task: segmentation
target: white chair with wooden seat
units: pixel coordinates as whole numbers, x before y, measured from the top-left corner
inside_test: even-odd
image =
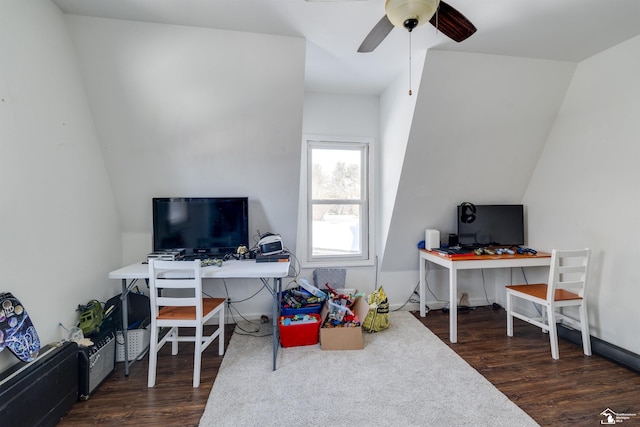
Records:
[[[191,261],[171,261],[149,260],[149,277],[151,316],[151,327],[149,357],[148,387],[154,387],[156,380],[157,354],[166,342],[172,342],[172,355],[176,355],[178,351],[178,343],[182,341],[195,342],[194,356],[193,387],[198,387],[200,383],[201,361],[202,353],[217,337],[219,341],[218,354],[223,356],[224,350],[224,298],[202,298],[202,287],[201,264],[199,260]],[[215,331],[209,335],[203,335],[204,324],[218,314],[218,325]],[[185,327],[194,328],[196,332],[192,335],[183,336],[179,334],[179,329]],[[169,328],[168,332],[159,340],[161,328]]]
[[[508,337],[513,337],[513,316],[539,327],[549,334],[552,355],[553,359],[559,359],[558,337],[556,323],[559,321],[581,331],[584,354],[590,356],[591,352],[586,295],[585,291],[588,273],[588,268],[590,253],[589,249],[581,250],[553,250],[549,275],[548,283],[540,284],[510,285],[506,287],[507,293],[507,333]],[[542,308],[542,318],[532,318],[518,310],[514,306],[514,301],[517,298],[533,302]],[[578,307],[578,318],[569,317],[563,308],[572,307]]]

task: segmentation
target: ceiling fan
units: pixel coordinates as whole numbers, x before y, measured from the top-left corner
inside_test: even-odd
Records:
[[[476,32],[476,27],[463,15],[447,3],[440,0],[386,0],[385,5],[386,14],[373,28],[358,48],[358,52],[372,52],[386,37],[394,27],[406,28],[409,32],[428,21],[444,34],[456,42],[460,42],[466,39]]]

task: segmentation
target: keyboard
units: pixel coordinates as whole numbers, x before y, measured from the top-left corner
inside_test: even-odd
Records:
[[[431,250],[440,253],[452,255],[461,254],[468,254],[472,253],[473,249],[472,248],[455,246],[454,247],[446,248],[435,248]]]

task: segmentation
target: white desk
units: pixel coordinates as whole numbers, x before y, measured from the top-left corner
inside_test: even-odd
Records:
[[[290,262],[276,262],[258,263],[254,260],[233,260],[224,262],[221,267],[215,266],[202,267],[202,278],[207,279],[260,279],[273,296],[272,313],[273,343],[273,370],[275,370],[279,343],[277,322],[279,317],[279,305],[278,296],[282,289],[282,277],[288,277]],[[128,325],[127,300],[127,295],[137,280],[149,278],[149,268],[147,263],[138,262],[111,272],[107,276],[111,279],[120,279],[122,284],[122,306],[123,328],[125,363],[125,376],[129,375],[129,366],[135,361],[128,362],[128,337],[126,325]],[[272,287],[268,284],[272,278]]]
[[[420,313],[421,317],[425,317],[426,313],[425,306],[426,301],[425,276],[427,263],[432,263],[443,267],[449,270],[449,288],[450,342],[457,343],[457,270],[526,267],[550,266],[551,258],[551,254],[539,252],[535,255],[526,254],[504,255],[481,255],[479,256],[472,254],[462,256],[458,255],[452,257],[442,255],[436,252],[419,249],[420,265],[420,283],[419,287],[420,301]]]

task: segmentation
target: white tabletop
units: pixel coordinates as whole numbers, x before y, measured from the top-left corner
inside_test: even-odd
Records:
[[[254,260],[232,260],[225,261],[221,267],[215,266],[207,266],[202,268],[202,277],[205,278],[281,278],[288,276],[289,270],[290,262],[269,262],[259,263]],[[149,268],[147,263],[138,262],[110,272],[108,276],[111,279],[145,279],[149,277]]]

